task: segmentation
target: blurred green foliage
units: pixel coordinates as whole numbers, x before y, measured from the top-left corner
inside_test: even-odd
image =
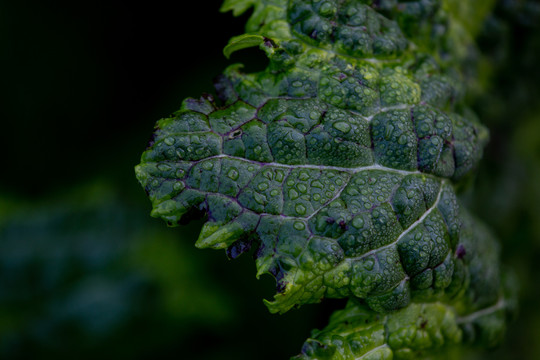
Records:
[[[180,333],[187,334],[189,329],[224,323],[232,318],[238,310],[232,304],[225,287],[211,281],[204,269],[210,265],[190,257],[181,250],[188,245],[175,241],[174,234],[150,223],[142,214],[118,200],[113,189],[97,182],[39,204],[24,205],[5,202],[1,203],[0,239],[0,354],[2,358],[37,358],[42,352],[59,355],[81,352],[89,359],[106,348],[116,355],[131,357],[139,352],[147,353],[171,340]],[[137,342],[137,346],[125,346],[135,339],[143,337],[144,341]],[[156,334],[148,325],[160,328]]]
[[[274,359],[297,353],[311,329],[324,327],[331,312],[345,303],[325,300],[321,305],[307,306],[282,316],[270,315],[260,300],[272,294],[273,280],[254,280],[254,263],[247,254],[230,263],[222,253],[202,252],[192,247],[202,223],[170,230],[148,216],[150,208],[131,171],[155,120],[175,110],[180,100],[211,88],[211,79],[229,63],[220,54],[229,37],[242,33],[243,20],[216,12],[221,2],[184,5],[125,6],[114,2],[83,3],[22,1],[0,3],[0,63],[3,73],[0,139],[5,148],[0,186],[0,359],[94,358],[137,359],[251,359]],[[463,194],[472,209],[493,228],[503,242],[503,262],[516,269],[521,285],[520,317],[510,327],[506,343],[492,353],[471,355],[471,359],[540,359],[540,313],[539,302],[540,254],[540,69],[540,6],[536,1],[499,0],[496,13],[484,26],[479,37],[486,64],[481,75],[489,90],[478,97],[475,109],[490,130],[492,136],[477,177],[474,192]],[[245,50],[232,56],[233,62],[247,55],[249,66],[257,66],[257,55]],[[203,37],[213,43],[192,54]]]
[[[535,1],[499,1],[494,15],[484,25],[483,33],[478,37],[481,49],[490,65],[490,74],[485,92],[477,99],[475,109],[484,123],[490,130],[490,140],[476,178],[475,191],[463,195],[474,210],[498,235],[502,242],[503,262],[516,271],[520,284],[520,313],[516,321],[509,326],[506,342],[498,349],[479,358],[492,359],[536,359],[540,357],[540,345],[537,340],[540,335],[540,289],[537,285],[540,277],[540,269],[537,265],[540,257],[540,109],[538,101],[540,92],[540,3]]]

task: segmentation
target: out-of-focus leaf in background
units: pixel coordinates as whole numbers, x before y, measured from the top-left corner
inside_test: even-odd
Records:
[[[212,266],[205,261],[198,261],[182,251],[191,239],[188,231],[185,244],[176,240],[175,233],[165,231],[146,220],[139,211],[120,202],[112,189],[99,183],[72,191],[66,198],[46,201],[40,204],[19,205],[5,201],[0,205],[3,216],[0,225],[0,357],[5,358],[16,357],[37,358],[44,350],[54,354],[83,352],[88,356],[107,346],[110,351],[119,355],[131,356],[139,352],[146,353],[181,334],[187,335],[193,329],[219,325],[231,320],[238,312],[224,286],[210,280],[205,268]]]
[[[540,309],[538,305],[540,297],[538,260],[540,256],[540,91],[540,1],[501,0],[493,16],[484,26],[483,34],[479,38],[480,45],[487,59],[491,74],[485,91],[479,98],[475,107],[484,124],[490,129],[490,140],[478,173],[474,191],[464,195],[474,210],[497,233],[503,244],[503,262],[515,269],[520,283],[520,313],[516,321],[509,326],[505,344],[493,352],[484,355],[486,359],[535,359],[540,357],[540,345],[537,340],[540,335]]]

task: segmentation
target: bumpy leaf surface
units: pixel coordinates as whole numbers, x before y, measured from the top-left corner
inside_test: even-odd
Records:
[[[455,346],[463,342],[490,347],[498,343],[504,334],[506,314],[509,309],[515,309],[516,305],[511,294],[512,280],[507,278],[505,286],[499,286],[501,275],[493,264],[498,262],[499,246],[490,232],[476,220],[462,210],[460,216],[463,220],[461,253],[466,266],[459,271],[470,271],[470,283],[463,293],[445,304],[440,302],[415,302],[400,310],[387,314],[382,314],[371,311],[358,302],[351,300],[346,308],[333,314],[327,327],[321,331],[314,330],[311,338],[307,340],[302,349],[302,353],[294,359],[330,359],[334,360],[373,359],[461,359],[462,355]],[[467,252],[463,254],[465,247]]]
[[[175,225],[193,213],[205,213],[208,219],[195,246],[202,248],[226,249],[231,259],[254,247],[258,276],[269,272],[277,279],[277,295],[267,304],[271,312],[280,312],[327,297],[341,298],[352,297],[374,312],[383,313],[404,308],[412,302],[450,301],[458,310],[428,304],[411,306],[404,313],[416,316],[424,311],[466,313],[478,306],[492,306],[498,297],[481,304],[475,296],[465,305],[466,294],[481,277],[465,256],[475,244],[469,244],[452,184],[468,176],[481,157],[488,133],[463,103],[468,83],[461,78],[471,37],[453,37],[454,31],[442,36],[437,30],[452,27],[452,16],[439,1],[384,1],[230,0],[222,8],[240,14],[254,5],[254,11],[246,27],[248,34],[233,38],[224,51],[225,55],[250,46],[259,46],[271,61],[263,72],[244,74],[240,65],[230,66],[215,84],[219,101],[207,94],[198,100],[188,98],[176,114],[157,123],[155,134],[136,171],[153,204],[152,215]],[[485,290],[500,294],[498,270],[493,270],[494,282],[485,282]],[[498,258],[488,268],[498,269]]]
[[[307,340],[302,349],[302,354],[294,359],[300,360],[305,359],[351,359],[380,360],[425,358],[434,351],[439,351],[446,346],[458,345],[462,339],[462,333],[454,312],[440,303],[412,304],[406,308],[387,315],[383,315],[371,312],[351,302],[346,309],[337,312],[332,315],[329,325],[322,332],[314,331],[314,338]]]

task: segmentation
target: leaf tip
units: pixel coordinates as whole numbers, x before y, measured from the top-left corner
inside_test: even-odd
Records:
[[[248,34],[243,34],[245,35],[236,36],[230,39],[229,43],[225,47],[223,50],[223,54],[228,60],[232,54],[237,51],[247,48],[258,46],[265,42],[266,38],[260,35]]]

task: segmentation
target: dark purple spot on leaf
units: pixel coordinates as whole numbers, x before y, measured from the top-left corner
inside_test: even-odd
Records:
[[[465,248],[462,244],[459,244],[456,250],[456,257],[459,259],[464,259],[462,258],[466,255],[466,251]]]
[[[273,40],[269,38],[264,37],[264,46],[269,47],[275,48],[277,47]]]
[[[212,94],[207,93],[203,93],[202,97],[210,102],[214,102],[214,98]]]
[[[284,291],[286,287],[287,283],[288,282],[284,282],[278,281],[276,285],[276,292],[279,293],[285,292]]]
[[[235,259],[242,254],[250,250],[253,242],[249,241],[240,240],[238,241],[237,241],[227,248],[227,256],[231,259]]]

